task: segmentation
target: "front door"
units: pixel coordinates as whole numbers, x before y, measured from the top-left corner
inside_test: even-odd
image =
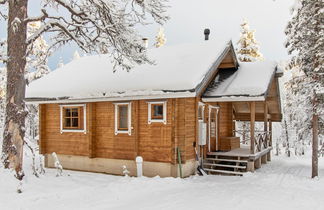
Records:
[[[217,106],[209,106],[209,110],[208,125],[208,151],[210,152],[219,150],[218,149],[218,117],[219,107]]]

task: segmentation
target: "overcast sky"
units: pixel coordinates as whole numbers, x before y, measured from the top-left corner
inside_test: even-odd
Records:
[[[171,19],[164,27],[167,40],[167,45],[175,45],[180,43],[197,42],[203,41],[203,32],[204,28],[210,28],[211,32],[210,37],[215,40],[219,37],[232,39],[235,45],[239,37],[240,26],[244,18],[248,20],[251,29],[256,29],[255,38],[260,44],[260,50],[266,59],[273,60],[282,60],[287,58],[287,54],[284,45],[285,38],[284,31],[286,25],[290,17],[290,9],[294,0],[198,0],[170,0],[169,4],[171,7],[168,12]],[[51,69],[55,69],[61,56],[65,63],[70,62],[73,52],[77,49],[73,46],[67,46],[57,52],[50,58],[49,63]],[[153,44],[155,36],[158,30],[159,26],[155,25],[139,28],[140,32],[150,40],[150,44]],[[29,3],[29,15],[39,14],[39,0],[30,0]],[[4,39],[6,27],[2,21],[0,29],[0,37]]]

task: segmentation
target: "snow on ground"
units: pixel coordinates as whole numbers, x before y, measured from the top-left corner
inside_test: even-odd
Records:
[[[81,209],[141,209],[145,210],[160,209],[166,210],[173,209],[231,209],[268,210],[282,209],[286,210],[307,209],[317,210],[324,209],[324,159],[320,159],[320,179],[310,179],[310,158],[294,158],[273,157],[273,161],[269,164],[264,165],[261,169],[254,173],[247,173],[244,177],[224,176],[207,176],[203,177],[193,176],[185,179],[175,178],[134,178],[108,175],[104,174],[69,171],[64,171],[64,176],[55,178],[55,169],[46,169],[46,175],[39,178],[29,175],[25,178],[23,194],[15,193],[17,182],[8,171],[0,170],[0,210],[30,209],[62,210]]]

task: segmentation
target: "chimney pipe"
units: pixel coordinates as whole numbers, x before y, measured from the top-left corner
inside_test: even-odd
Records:
[[[146,50],[148,47],[148,38],[142,38],[142,39],[143,42]]]
[[[210,31],[211,30],[207,28],[204,30],[205,40],[209,40]]]

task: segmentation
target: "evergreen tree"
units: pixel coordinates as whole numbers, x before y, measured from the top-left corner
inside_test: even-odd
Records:
[[[254,36],[255,30],[250,30],[249,24],[245,19],[244,21],[241,25],[241,33],[240,38],[238,42],[238,46],[236,50],[238,55],[239,60],[242,62],[253,62],[259,60],[263,60],[263,56],[262,55],[259,51],[259,43],[256,41]]]
[[[299,66],[300,70],[305,74],[305,79],[297,84],[295,87],[296,93],[303,91],[303,95],[306,100],[307,106],[312,108],[309,110],[305,109],[305,112],[309,112],[312,116],[311,123],[312,121],[312,145],[313,149],[312,162],[312,177],[316,177],[318,174],[318,121],[319,116],[323,111],[323,107],[317,102],[317,93],[318,91],[322,92],[324,80],[324,68],[323,64],[324,56],[324,29],[323,25],[324,19],[323,12],[324,4],[323,0],[296,0],[296,3],[293,9],[293,16],[286,29],[287,41],[286,46],[288,50],[289,54],[293,54],[290,66]],[[298,89],[302,86],[302,90]]]
[[[164,30],[161,26],[159,29],[158,35],[156,37],[156,41],[155,45],[157,48],[162,46],[165,45],[166,41],[166,39],[164,34]]]

